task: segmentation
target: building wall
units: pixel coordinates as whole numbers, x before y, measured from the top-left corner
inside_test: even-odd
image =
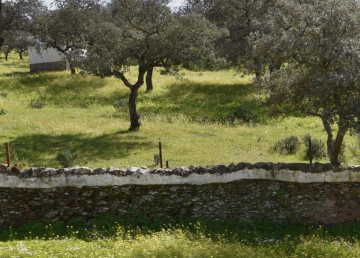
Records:
[[[55,49],[54,48],[50,48],[42,50],[39,54],[35,48],[29,48],[29,60],[30,72],[49,71],[53,71],[64,70],[68,69],[68,66],[65,60],[64,61],[64,56]]]

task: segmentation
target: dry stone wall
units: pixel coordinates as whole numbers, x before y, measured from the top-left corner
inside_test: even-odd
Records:
[[[305,164],[239,163],[239,164],[167,169],[154,169],[140,168],[118,169],[113,168],[101,169],[79,168],[58,169],[44,168],[31,168],[19,173],[3,168],[0,174],[0,227],[7,227],[11,225],[17,225],[30,221],[48,221],[65,220],[81,216],[91,218],[105,212],[112,212],[121,216],[133,216],[140,213],[151,219],[158,216],[179,219],[189,217],[206,217],[216,219],[240,219],[244,220],[265,219],[277,222],[297,222],[321,224],[334,224],[355,221],[360,218],[360,167],[342,168],[319,164],[309,165]]]

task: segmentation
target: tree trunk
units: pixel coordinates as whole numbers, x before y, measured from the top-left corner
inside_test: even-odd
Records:
[[[73,64],[70,64],[72,63],[68,61],[69,66],[71,73],[71,75],[75,75],[76,71],[75,73],[75,67],[74,69]]]
[[[137,113],[137,108],[136,104],[137,98],[138,87],[133,87],[132,86],[131,91],[129,98],[129,106],[130,122],[130,126],[129,131],[138,131],[141,125],[140,120],[140,116],[138,112]]]
[[[141,125],[140,120],[140,115],[137,111],[136,100],[137,102],[137,94],[140,87],[144,84],[144,79],[146,71],[147,73],[148,67],[144,64],[139,64],[138,74],[138,78],[136,83],[135,84],[131,84],[127,79],[122,72],[116,72],[114,73],[115,77],[122,80],[126,87],[130,88],[131,94],[130,92],[128,107],[129,105],[130,126],[129,131],[138,131]]]
[[[4,55],[5,53],[5,60],[8,61],[8,56],[10,52],[11,51],[5,51]]]
[[[341,123],[341,120],[339,121],[338,126],[339,128],[335,139],[334,141],[330,123],[329,122],[326,118],[322,118],[324,127],[326,132],[328,136],[327,141],[327,150],[330,161],[330,163],[337,166],[341,164],[340,163],[339,157],[341,152],[341,149],[345,135],[348,130],[348,126],[345,125]]]
[[[20,51],[19,54],[20,61],[21,60],[23,59],[22,51]]]
[[[71,72],[71,75],[75,75],[76,71],[75,73],[75,68],[71,58],[69,55],[67,58],[67,63],[68,61],[69,68]]]
[[[259,68],[259,62],[257,58],[254,58],[254,66],[256,79],[258,79],[262,76],[261,75]]]
[[[147,70],[146,79],[146,91],[147,93],[152,91],[153,89],[153,83],[152,79],[153,73],[153,67],[152,67]]]

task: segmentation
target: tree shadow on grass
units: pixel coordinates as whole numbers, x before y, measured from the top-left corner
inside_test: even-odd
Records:
[[[31,74],[24,72],[7,73],[5,76],[13,78],[10,84],[6,79],[3,83],[0,79],[1,90],[12,92],[19,94],[30,94],[36,98],[40,99],[46,103],[58,107],[76,107],[85,108],[91,105],[97,104],[100,105],[110,105],[117,99],[123,98],[127,97],[127,91],[121,91],[122,84],[119,80],[119,89],[106,95],[94,94],[94,91],[106,87],[108,83],[106,80],[93,76],[83,76],[78,74],[72,76],[63,72],[47,72]]]
[[[59,167],[59,164],[56,160],[56,155],[65,148],[73,152],[76,152],[78,156],[75,165],[86,165],[87,162],[97,160],[108,161],[123,158],[129,156],[132,152],[137,150],[140,148],[143,150],[154,148],[153,144],[144,138],[133,133],[128,133],[127,130],[113,133],[101,135],[102,136],[92,136],[84,134],[74,134],[76,135],[66,134],[53,136],[44,134],[33,134],[20,136],[11,141],[10,143],[12,151],[12,158],[14,162],[17,160],[24,163],[27,167],[32,166],[42,166]],[[6,153],[0,153],[3,157]]]
[[[239,107],[245,107],[261,116],[265,112],[265,108],[253,89],[252,84],[219,84],[197,83],[177,83],[169,86],[164,94],[155,96],[151,100],[159,105],[154,105],[140,109],[141,112],[150,113],[158,113],[172,116],[176,114],[181,113],[196,121],[206,121],[215,122],[227,120]]]
[[[16,69],[30,69],[29,67],[29,63],[27,62],[21,61],[20,59],[18,60],[11,58],[9,58],[6,62],[5,58],[1,58],[0,56],[0,65],[2,66],[11,68]]]
[[[23,72],[17,71],[15,72],[5,73],[4,76],[7,77],[22,77],[29,76],[30,73],[28,72]]]

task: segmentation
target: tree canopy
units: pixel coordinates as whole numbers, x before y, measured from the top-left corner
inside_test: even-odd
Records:
[[[217,41],[217,52],[228,61],[230,65],[243,65],[249,57],[247,54],[248,46],[247,37],[253,32],[259,29],[260,24],[255,21],[263,18],[274,5],[275,0],[188,0],[181,9],[181,12],[186,13],[201,13],[208,19],[219,27],[228,29],[229,33]]]
[[[253,68],[261,69],[262,77],[256,85],[267,94],[269,103],[277,107],[279,111],[286,113],[293,111],[299,111],[306,115],[315,116],[321,119],[327,135],[327,147],[330,160],[332,164],[339,164],[339,156],[344,137],[349,130],[358,128],[360,121],[360,21],[360,2],[355,0],[338,1],[334,0],[315,1],[299,0],[278,1],[275,8],[270,11],[265,20],[258,20],[264,25],[263,29],[253,33],[250,39],[250,43],[253,57],[259,62]],[[266,72],[274,60],[281,60],[282,67],[276,71]]]
[[[152,89],[152,75],[154,67],[169,67],[182,64],[185,68],[190,63],[213,62],[220,56],[226,59],[229,65],[244,68],[256,74],[255,86],[267,97],[267,101],[281,113],[301,112],[305,115],[320,117],[327,135],[327,148],[331,163],[339,165],[339,157],[345,134],[350,131],[359,130],[360,104],[360,2],[356,0],[325,0],[321,1],[299,0],[187,0],[178,13],[169,8],[169,0],[113,0],[103,3],[97,0],[54,0],[54,10],[45,10],[39,0],[22,0],[8,1],[0,0],[0,48],[6,40],[9,49],[17,47],[21,51],[28,42],[29,32],[47,47],[52,47],[63,53],[70,65],[72,73],[78,64],[88,72],[101,77],[113,76],[119,79],[130,91],[129,103],[130,121],[130,130],[138,130],[140,126],[140,116],[137,111],[136,101],[139,88],[146,82],[148,91]],[[127,75],[128,67],[134,65],[138,66],[138,74],[135,82],[130,82]]]
[[[70,67],[71,73],[75,74],[75,66],[79,64],[79,59],[84,53],[84,49],[86,48],[85,37],[89,32],[90,20],[96,18],[99,7],[96,0],[92,1],[84,0],[56,0],[53,2],[55,9],[51,10],[47,10],[37,17],[36,24],[35,37],[40,43],[39,48],[53,48],[64,55]]]
[[[0,0],[0,49],[5,41],[7,36],[11,35],[11,33],[16,33],[16,31],[23,31],[28,32],[32,29],[30,25],[37,13],[43,9],[41,2],[37,0],[24,0],[6,1]]]
[[[178,15],[173,13],[167,5],[169,1],[165,0],[113,0],[109,6],[109,18],[100,24],[94,24],[93,29],[88,38],[87,58],[83,67],[88,71],[99,76],[114,76],[119,79],[130,89],[131,93],[129,98],[130,124],[129,130],[138,130],[140,126],[140,117],[136,108],[136,101],[138,89],[143,85],[145,73],[154,67],[166,67],[190,60],[198,60],[210,56],[213,51],[213,43],[222,33],[217,27],[209,22],[201,15]],[[132,64],[138,65],[138,76],[136,83],[130,83],[126,76],[126,67]]]

